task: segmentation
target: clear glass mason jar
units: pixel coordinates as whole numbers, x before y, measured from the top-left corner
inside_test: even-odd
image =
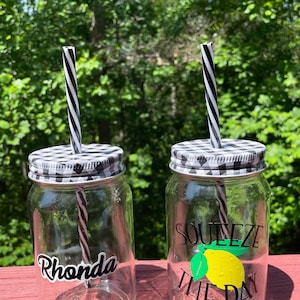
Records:
[[[169,299],[175,300],[191,299],[204,300],[261,300],[265,299],[267,279],[268,257],[269,211],[269,198],[270,190],[267,182],[262,173],[265,167],[264,159],[265,151],[265,145],[254,141],[225,139],[221,141],[223,146],[220,150],[211,148],[209,140],[196,140],[179,143],[172,146],[170,167],[173,173],[166,187],[166,220],[168,252],[168,285]]]
[[[124,179],[124,166],[122,162],[123,152],[121,148],[109,145],[92,144],[82,146],[82,153],[73,155],[70,146],[59,146],[38,150],[29,155],[30,168],[29,178],[34,181],[28,196],[28,200],[34,249],[35,267],[37,271],[39,299],[96,299],[131,300],[136,299],[133,218],[132,196],[130,188]]]

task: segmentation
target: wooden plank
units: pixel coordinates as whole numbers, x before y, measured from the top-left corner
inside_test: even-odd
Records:
[[[137,288],[137,299],[154,300],[160,300],[167,299],[167,269],[166,271],[167,266],[166,261],[138,261],[136,266]]]
[[[300,255],[277,255],[269,257],[269,269],[267,295],[266,300],[300,300],[300,270]],[[143,260],[137,262],[136,266],[137,282],[137,300],[167,300],[167,280],[166,261],[162,260]],[[36,284],[35,279],[35,271],[32,266],[26,267],[4,267],[0,268],[0,300],[16,300],[20,299],[33,300],[37,300]]]
[[[268,282],[267,289],[267,293],[266,300],[300,300],[300,276],[299,272],[300,264],[300,255],[275,255],[273,256],[269,256]]]
[[[0,299],[3,300],[26,299],[32,299],[36,300],[37,298],[36,286],[35,277],[35,271],[33,267],[7,267],[3,268],[0,268]]]

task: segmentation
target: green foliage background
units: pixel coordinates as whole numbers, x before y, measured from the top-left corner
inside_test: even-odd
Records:
[[[81,123],[84,143],[97,142],[119,144],[126,152],[127,176],[134,193],[136,237],[136,255],[137,259],[165,257],[165,240],[164,189],[170,173],[168,169],[170,145],[183,140],[208,137],[201,62],[200,43],[213,40],[222,137],[258,139],[267,145],[267,169],[265,173],[272,188],[271,224],[271,253],[300,252],[297,241],[300,237],[300,110],[299,105],[300,81],[300,5],[298,1],[288,0],[263,1],[173,0],[130,0],[88,0],[82,1],[8,0],[0,2],[0,162],[0,265],[25,265],[33,262],[26,204],[26,196],[31,183],[27,178],[27,157],[30,152],[39,148],[68,143],[69,137],[61,53],[62,45],[76,46],[78,88],[81,111]]]

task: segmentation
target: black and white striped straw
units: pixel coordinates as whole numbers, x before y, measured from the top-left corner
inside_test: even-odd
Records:
[[[73,154],[81,153],[81,145],[82,139],[81,132],[81,128],[79,120],[80,116],[79,103],[77,96],[77,84],[75,64],[75,48],[71,46],[65,46],[62,53],[64,70],[65,75],[66,93],[67,100],[68,104],[68,115],[70,134],[70,142]]]
[[[219,203],[219,210],[218,212],[219,216],[219,220],[221,224],[221,235],[223,239],[225,238],[229,238],[228,220],[227,203],[226,189],[224,184],[223,181],[218,181],[216,184],[216,196]]]
[[[217,102],[217,92],[216,88],[214,60],[213,56],[212,43],[201,44],[201,48],[203,65],[203,74],[205,90],[205,95],[208,117],[208,123],[211,145],[212,143],[213,148],[221,148],[221,139],[219,127],[219,114]]]
[[[79,119],[80,115],[79,106],[79,102],[77,96],[77,84],[75,64],[75,47],[67,46],[63,48],[63,63],[65,75],[66,88],[66,92],[68,107],[68,116],[70,132],[70,142],[73,154],[80,154],[82,150],[81,149],[82,136],[81,135],[81,129]],[[79,186],[76,190],[76,194],[78,217],[78,225],[79,243],[81,248],[82,254],[82,261],[86,264],[91,264],[91,256],[89,247],[88,236],[88,216],[86,196],[84,189]],[[89,282],[87,281],[85,286],[89,287]]]
[[[203,65],[203,74],[205,90],[205,94],[206,104],[208,116],[208,124],[210,137],[210,141],[213,148],[222,148],[220,132],[219,127],[219,113],[217,101],[217,91],[216,87],[214,59],[212,46],[212,42],[208,43],[201,44],[201,48]],[[221,224],[221,230],[222,238],[229,238],[228,223],[227,201],[226,190],[225,186],[222,180],[216,181],[216,196],[219,203],[219,220]]]
[[[78,221],[79,219],[78,226],[79,238],[80,246],[82,250],[82,261],[87,264],[91,264],[91,258],[89,246],[88,241],[88,230],[87,226],[88,222],[88,214],[86,205],[86,196],[85,192],[83,188],[77,188],[76,191],[77,204],[78,216]]]

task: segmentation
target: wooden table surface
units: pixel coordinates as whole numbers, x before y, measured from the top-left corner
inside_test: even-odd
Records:
[[[300,300],[300,255],[269,255],[268,282],[267,295],[266,300]],[[167,282],[166,261],[152,260],[137,261],[136,267],[137,283],[137,300],[164,300],[168,299],[167,294]],[[12,300],[17,299],[30,300],[32,299],[37,300],[36,284],[35,279],[35,272],[32,266],[22,267],[0,267],[0,300]]]

